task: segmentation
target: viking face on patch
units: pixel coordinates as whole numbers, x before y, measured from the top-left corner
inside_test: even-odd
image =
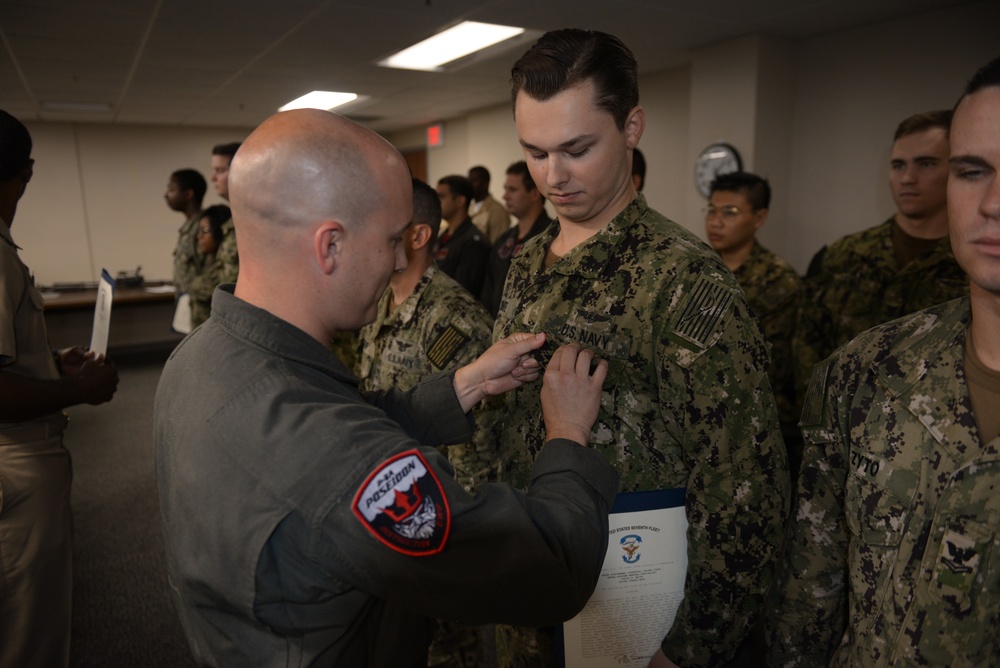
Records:
[[[355,515],[375,538],[395,551],[412,556],[424,556],[440,552],[445,545],[450,529],[450,510],[440,482],[432,469],[419,451],[409,450],[382,462],[366,479],[355,496],[352,508]]]

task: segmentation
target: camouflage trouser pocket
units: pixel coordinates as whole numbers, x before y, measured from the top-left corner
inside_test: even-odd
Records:
[[[931,576],[931,593],[947,609],[959,614],[968,612],[975,602],[976,592],[981,583],[980,573],[983,566],[989,562],[990,550],[994,537],[993,527],[965,518],[955,517],[944,521],[944,529]]]

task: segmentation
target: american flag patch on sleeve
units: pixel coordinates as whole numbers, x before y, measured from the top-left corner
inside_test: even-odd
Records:
[[[445,369],[461,348],[471,338],[453,325],[450,325],[431,345],[427,352],[427,356],[434,366],[440,369]]]
[[[681,312],[675,323],[674,334],[694,344],[701,349],[709,348],[719,324],[729,313],[734,297],[731,289],[709,278],[702,276],[697,279],[681,308]]]

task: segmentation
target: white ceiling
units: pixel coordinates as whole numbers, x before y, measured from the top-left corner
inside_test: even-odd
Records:
[[[367,98],[342,111],[381,133],[426,124],[507,101],[510,66],[540,32],[565,27],[593,28],[616,34],[635,52],[642,74],[685,64],[691,49],[754,33],[799,39],[957,4],[966,0],[85,0],[0,0],[0,107],[24,120],[39,120],[211,126],[255,126],[284,103],[314,89],[355,92]],[[443,74],[383,69],[373,63],[464,19],[525,26],[530,36]],[[45,111],[61,103],[110,105],[110,112]]]

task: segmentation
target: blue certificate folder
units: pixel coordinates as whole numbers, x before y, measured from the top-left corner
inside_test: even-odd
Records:
[[[685,496],[685,488],[675,488],[672,489],[619,493],[616,497],[610,512],[611,514],[679,507],[684,506]]]
[[[683,507],[685,500],[685,488],[673,488],[672,489],[630,492],[617,493],[610,514],[629,513],[661,509]],[[565,668],[566,664],[563,625],[554,627],[556,656],[558,668]]]

